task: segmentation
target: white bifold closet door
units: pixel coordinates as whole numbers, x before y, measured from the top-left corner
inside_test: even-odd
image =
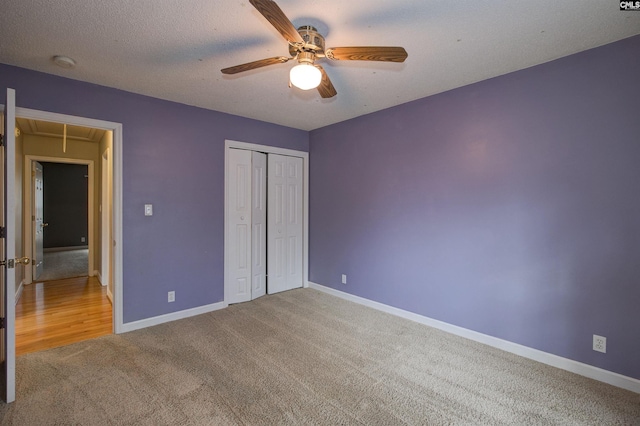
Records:
[[[231,285],[231,290],[228,303],[238,303],[248,301],[265,294],[266,288],[266,154],[262,153],[238,149],[229,149],[229,167],[228,184],[229,192],[228,207],[229,245],[230,251],[228,272]]]
[[[303,169],[303,162],[302,158],[279,155],[268,154],[268,180],[267,249],[268,293],[271,294],[303,286]]]
[[[252,268],[251,272],[252,280],[251,299],[265,295],[267,283],[267,189],[266,183],[267,175],[267,161],[266,154],[258,152],[252,151],[252,215],[251,242],[252,246],[251,261]]]
[[[248,301],[264,295],[301,287],[303,283],[303,192],[302,158],[285,156],[231,148],[228,155],[228,211],[229,265],[228,269],[230,288],[228,304]]]

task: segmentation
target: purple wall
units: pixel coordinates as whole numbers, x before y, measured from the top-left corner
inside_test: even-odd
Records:
[[[310,281],[533,348],[640,379],[640,110],[640,36],[310,132]],[[592,334],[607,336],[608,354],[592,351]],[[339,284],[342,273],[348,274],[348,285]]]
[[[224,140],[228,139],[305,151],[309,150],[307,132],[143,96],[122,91],[0,64],[0,86],[5,93],[7,87],[16,89],[16,106],[123,123],[123,273],[124,319],[125,323],[222,301],[224,296],[223,275],[224,195]],[[146,218],[142,212],[144,203],[154,203],[154,215]],[[166,293],[171,290],[176,290],[176,301],[168,305]]]

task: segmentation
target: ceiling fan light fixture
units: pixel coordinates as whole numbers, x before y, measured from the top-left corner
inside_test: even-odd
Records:
[[[276,3],[274,0],[249,0],[250,4],[279,32],[289,45],[289,51],[290,57],[279,56],[250,62],[222,69],[222,74],[235,74],[267,66],[286,62],[290,60],[295,60],[299,63],[290,70],[290,80],[289,87],[294,86],[307,91],[316,88],[322,98],[327,99],[336,96],[337,92],[325,70],[320,64],[314,65],[316,60],[328,59],[338,61],[350,60],[365,61],[404,62],[408,55],[404,48],[396,46],[368,46],[334,47],[325,49],[325,39],[314,26],[308,25],[301,26],[297,29]]]
[[[318,87],[322,79],[322,74],[320,70],[310,63],[300,63],[292,68],[290,72],[290,80],[293,85],[303,90],[310,90]]]

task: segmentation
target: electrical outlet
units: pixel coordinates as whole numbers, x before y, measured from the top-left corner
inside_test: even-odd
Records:
[[[342,274],[341,282],[346,285],[347,283],[347,276],[346,274]]]
[[[595,335],[593,335],[593,350],[596,351],[603,353],[606,353],[606,337]]]
[[[152,216],[153,214],[153,208],[152,204],[145,204],[144,207],[144,215],[147,216]]]
[[[85,237],[81,237],[81,242],[85,243],[83,242],[85,242]]]
[[[168,294],[168,302],[174,302],[175,300],[175,291],[169,291]]]

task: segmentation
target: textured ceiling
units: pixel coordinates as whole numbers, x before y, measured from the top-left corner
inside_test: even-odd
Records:
[[[470,1],[426,0],[324,0],[277,0],[278,4],[295,26],[313,25],[325,36],[327,47],[368,45],[405,46],[409,56],[404,64],[353,61],[321,62],[338,92],[335,98],[322,99],[315,90],[307,92],[288,87],[288,74],[293,62],[276,65],[231,76],[220,74],[222,68],[274,56],[288,56],[287,44],[273,27],[245,0],[4,0],[0,12],[0,62],[178,102],[306,130],[313,129],[558,58],[640,33],[640,12],[619,11],[619,2],[600,0],[535,0],[523,1],[485,0]],[[52,64],[52,55],[67,55],[78,61],[75,69],[64,69]]]

